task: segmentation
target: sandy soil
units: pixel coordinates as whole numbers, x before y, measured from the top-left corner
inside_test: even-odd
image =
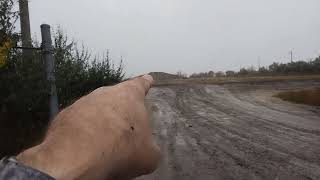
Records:
[[[265,179],[275,180],[279,179],[298,180],[309,179],[320,180],[320,109],[315,107],[294,104],[272,97],[276,92],[320,86],[320,82],[310,81],[307,82],[233,84],[221,85],[173,85],[153,88],[150,92],[147,101],[152,112],[155,137],[162,149],[163,159],[159,169],[151,175],[139,178],[141,180],[185,180],[192,179],[207,180],[211,179],[236,180]]]

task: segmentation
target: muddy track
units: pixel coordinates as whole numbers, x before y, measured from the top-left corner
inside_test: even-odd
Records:
[[[147,101],[153,116],[154,133],[163,153],[163,159],[159,169],[153,174],[138,179],[171,179],[175,180],[196,179],[244,179],[280,179],[309,179],[320,180],[320,112],[319,108],[288,103],[271,96],[277,92],[290,89],[300,89],[320,86],[320,82],[309,81],[309,82],[273,83],[247,84],[210,85],[184,85],[153,88],[150,92]]]

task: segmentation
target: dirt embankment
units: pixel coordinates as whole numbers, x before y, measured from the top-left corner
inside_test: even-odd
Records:
[[[315,107],[294,104],[272,97],[276,93],[288,90],[296,90],[320,86],[320,81],[309,81],[307,82],[238,84],[218,85],[179,85],[156,87],[151,90],[147,101],[153,113],[154,133],[163,153],[163,158],[160,168],[153,174],[138,179],[184,180],[199,179],[203,180],[212,179],[244,180],[257,179],[286,179],[290,180],[299,179],[320,179],[320,109]]]

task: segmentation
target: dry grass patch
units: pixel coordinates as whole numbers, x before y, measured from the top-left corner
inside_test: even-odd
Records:
[[[316,106],[320,106],[320,88],[315,88],[315,89],[296,91],[292,91],[282,92],[275,95],[275,97],[281,98],[283,100],[292,102],[300,104],[304,104]]]

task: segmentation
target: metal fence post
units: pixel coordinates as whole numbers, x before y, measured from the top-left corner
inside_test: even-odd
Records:
[[[55,75],[54,64],[53,49],[51,35],[50,29],[50,25],[46,24],[42,24],[41,26],[42,46],[42,51],[46,66],[47,78],[48,81],[50,85],[50,98],[49,102],[50,114],[50,120],[52,120],[57,114],[59,110],[58,107],[58,100],[55,82]]]

